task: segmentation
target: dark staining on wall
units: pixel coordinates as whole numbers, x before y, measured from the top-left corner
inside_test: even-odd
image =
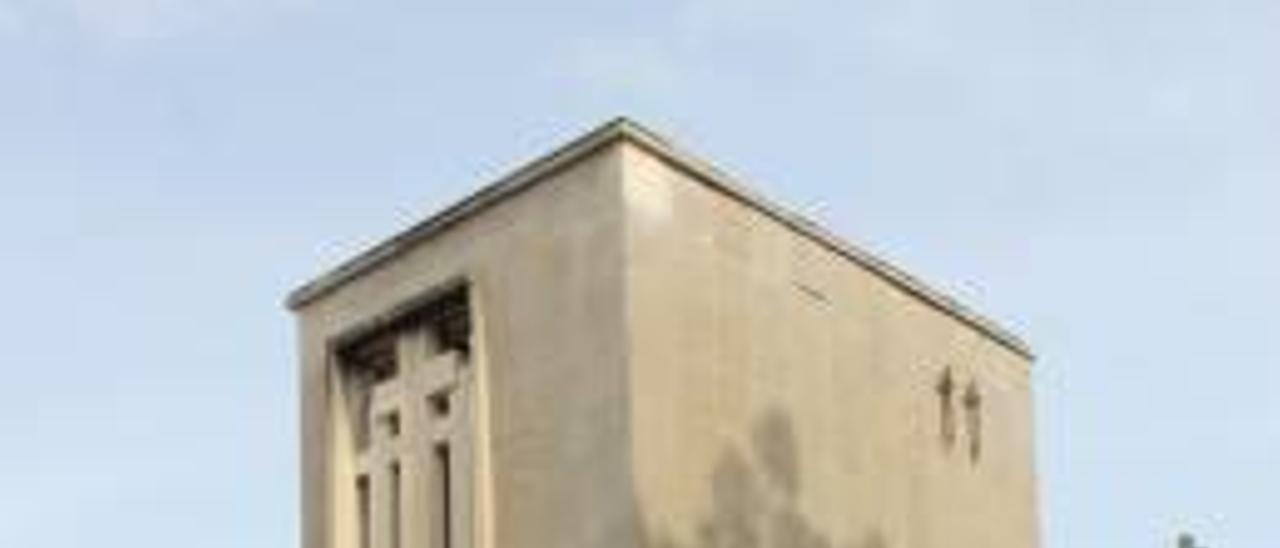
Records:
[[[701,521],[688,542],[680,542],[668,532],[645,530],[639,546],[643,548],[891,548],[889,541],[879,528],[872,527],[857,538],[840,543],[799,510],[799,501],[803,487],[798,443],[790,416],[775,408],[762,415],[755,423],[751,431],[749,452],[732,445],[724,449],[710,476],[711,510]]]
[[[794,432],[786,416],[777,412],[769,412],[757,422],[752,433],[753,447],[765,479],[775,486],[788,500],[793,500],[798,496],[800,489],[800,466],[796,449],[797,443]]]

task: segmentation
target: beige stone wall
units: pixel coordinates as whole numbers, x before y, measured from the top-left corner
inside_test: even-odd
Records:
[[[461,223],[300,308],[302,372],[304,547],[309,548],[355,548],[356,514],[345,430],[327,343],[409,300],[460,277],[470,281],[475,302],[478,441],[475,523],[477,546],[544,547],[614,546],[613,539],[632,536],[634,520],[629,480],[628,391],[624,350],[622,253],[624,236],[619,181],[619,153],[612,147],[571,166],[525,192]]]
[[[444,284],[463,278],[471,283],[475,321],[475,548],[1035,548],[1037,541],[1028,360],[988,335],[742,201],[731,198],[634,143],[648,139],[621,125],[593,141],[600,145],[517,195],[500,200],[319,296],[310,296],[300,308],[303,405],[304,548],[356,548],[355,512],[343,412],[327,344]],[[982,391],[983,443],[981,459],[970,460],[961,394],[972,380]],[[937,382],[947,367],[956,379],[957,442],[949,448],[942,440]]]
[[[649,546],[692,548],[882,548],[1029,548],[1037,545],[1028,361],[970,327],[747,205],[730,198],[631,144],[624,152],[624,196],[628,211],[627,276],[634,478],[637,501]],[[935,386],[943,369],[952,366],[960,393],[972,378],[983,394],[983,451],[976,463],[969,459],[963,408],[957,404],[958,442],[948,450],[940,435],[940,407]]]

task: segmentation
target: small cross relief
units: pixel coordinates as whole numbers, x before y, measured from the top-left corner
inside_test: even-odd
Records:
[[[965,427],[968,443],[967,447],[970,460],[975,463],[981,458],[983,437],[983,415],[982,410],[983,396],[976,380],[971,380],[966,386],[962,394],[957,394],[957,384],[952,370],[949,366],[941,374],[935,386],[935,391],[938,398],[939,420],[939,433],[944,450],[950,451],[957,442],[958,435],[957,431],[956,404],[957,396],[965,414]]]

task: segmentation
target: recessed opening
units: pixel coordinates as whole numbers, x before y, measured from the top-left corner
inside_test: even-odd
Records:
[[[335,342],[335,372],[340,385],[337,397],[345,411],[356,468],[353,472],[356,493],[358,548],[400,548],[421,543],[423,548],[455,548],[460,534],[454,490],[470,488],[465,473],[455,477],[454,443],[467,443],[459,432],[467,428],[451,416],[454,406],[469,405],[457,386],[467,381],[471,353],[472,325],[468,287],[460,284],[408,303]],[[430,436],[431,442],[416,443],[421,435]],[[415,536],[424,530],[430,535],[422,538]],[[412,474],[404,475],[406,464]],[[425,434],[415,432],[425,427]]]
[[[449,394],[444,392],[431,395],[428,399],[429,407],[434,416],[440,418],[447,417],[451,411],[451,404]]]
[[[436,444],[433,453],[433,467],[435,471],[435,494],[433,503],[436,507],[433,513],[432,529],[435,542],[432,548],[453,548],[453,540],[452,467],[449,443]]]
[[[404,337],[410,334],[423,334],[431,340],[424,350],[430,354],[453,353],[459,356],[464,365],[469,361],[471,352],[472,325],[469,292],[467,285],[459,285],[413,302],[372,325],[344,338],[337,345],[336,355],[352,440],[357,452],[367,451],[376,430],[381,429],[395,436],[399,431],[398,417],[390,423],[380,424],[381,418],[373,417],[372,400],[375,387],[402,376],[400,369],[410,366],[400,363]]]
[[[401,468],[399,462],[392,462],[389,467],[389,525],[390,548],[400,548],[402,544],[401,538],[402,532],[402,490]]]
[[[355,485],[358,510],[358,530],[359,544],[360,548],[372,548],[371,533],[371,493],[369,477],[366,475],[361,475],[357,477]]]
[[[394,438],[399,437],[401,430],[401,422],[399,412],[392,411],[381,416],[379,420],[380,429],[384,437],[389,438]]]

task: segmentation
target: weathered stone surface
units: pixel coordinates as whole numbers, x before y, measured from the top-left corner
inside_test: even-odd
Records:
[[[334,345],[390,325],[440,288],[465,282],[470,294],[469,415],[472,425],[465,544],[449,548],[654,548],[1032,548],[1037,545],[1029,350],[1019,339],[894,268],[745,190],[720,173],[631,122],[617,121],[603,127],[295,292],[289,301],[299,318],[301,355],[304,548],[357,548],[360,544],[351,425],[339,396],[344,383]],[[955,402],[937,388],[947,370],[953,378]],[[970,385],[977,391],[976,404],[960,400]],[[955,417],[943,427],[947,405]]]

